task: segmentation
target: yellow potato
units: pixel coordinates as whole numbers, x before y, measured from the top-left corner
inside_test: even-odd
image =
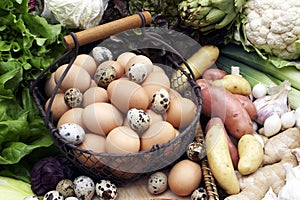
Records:
[[[228,90],[232,93],[235,94],[239,94],[247,96],[250,95],[251,91],[251,86],[249,82],[244,78],[243,77],[238,75],[228,74],[229,75],[225,75],[222,79],[216,80],[213,83],[213,85],[218,87],[222,87]]]
[[[264,153],[262,145],[260,143],[253,135],[249,134],[245,134],[245,135],[241,137],[238,143],[238,149],[240,160],[239,158],[238,167],[238,171],[243,175],[248,175],[256,171],[260,166],[262,162]]]
[[[219,184],[227,193],[231,195],[236,194],[240,192],[240,188],[237,176],[234,169],[230,155],[228,143],[227,139],[224,132],[224,128],[219,124],[214,124],[216,125],[211,126],[209,130],[207,131],[205,139],[206,145],[207,157],[210,168],[213,175]]]

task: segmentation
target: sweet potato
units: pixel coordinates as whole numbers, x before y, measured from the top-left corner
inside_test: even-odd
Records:
[[[206,125],[205,133],[206,132],[213,126],[213,125],[218,124],[222,126],[224,130],[223,130],[227,139],[228,143],[229,150],[230,156],[235,170],[236,169],[237,169],[239,158],[238,150],[227,133],[227,132],[222,121],[219,117],[214,117],[210,119]]]
[[[223,70],[216,68],[209,68],[203,72],[202,77],[204,79],[208,81],[212,81],[216,80],[221,79],[226,75],[227,75],[227,72]]]
[[[248,96],[238,94],[234,94],[235,97],[238,98],[238,99],[244,108],[245,108],[249,115],[251,119],[251,120],[255,120],[257,116],[257,110],[255,106],[251,100]]]
[[[206,146],[207,158],[211,171],[213,175],[221,187],[225,190],[227,194],[231,194],[231,195],[239,193],[240,189],[239,182],[232,163],[229,151],[228,142],[226,138],[223,126],[219,124],[215,124],[210,127],[206,133],[205,142]]]
[[[222,120],[229,134],[238,139],[245,134],[249,134],[253,133],[253,128],[252,121],[249,115],[238,99],[231,93],[227,90],[223,88],[209,85],[206,80],[202,79],[197,79],[197,83],[201,88],[201,93],[203,101],[202,110],[202,114],[208,117],[220,117]]]

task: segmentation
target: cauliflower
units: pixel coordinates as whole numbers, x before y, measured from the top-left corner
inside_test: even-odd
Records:
[[[300,57],[300,0],[248,0],[243,11],[246,19],[244,26],[245,42],[246,45],[251,45],[258,50],[283,59],[288,60],[294,60]]]

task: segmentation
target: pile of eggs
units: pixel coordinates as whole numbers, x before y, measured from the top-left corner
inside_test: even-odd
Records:
[[[170,81],[168,76],[162,67],[154,64],[148,57],[130,52],[124,52],[112,60],[112,53],[106,47],[95,47],[91,54],[79,54],[62,81],[56,94],[55,94],[51,108],[53,118],[61,136],[66,140],[84,149],[99,153],[103,152],[107,153],[116,154],[136,153],[140,151],[150,150],[154,145],[161,145],[170,141],[180,134],[180,129],[188,126],[196,116],[197,107],[192,100],[184,97],[175,90],[170,87]],[[48,98],[49,98],[45,104],[45,110],[48,109],[50,98],[56,86],[66,69],[68,64],[63,64],[54,71],[46,82],[45,87],[45,92]]]
[[[67,179],[63,179],[58,182],[56,186],[55,190],[48,191],[43,197],[43,200],[52,200],[57,199],[57,200],[61,199],[70,200],[77,200],[82,199],[87,200],[98,199],[113,200],[117,198],[118,194],[118,190],[115,184],[108,180],[102,179],[96,182],[88,176],[82,175],[77,177],[73,180]],[[37,196],[28,196],[23,200],[38,200],[41,199]]]

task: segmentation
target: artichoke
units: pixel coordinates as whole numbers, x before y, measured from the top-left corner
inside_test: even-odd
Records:
[[[208,33],[218,29],[221,29],[230,26],[241,12],[244,4],[245,4],[246,0],[184,0],[178,4],[178,9],[179,13],[182,20],[187,26],[190,26],[195,29],[199,29],[203,33]]]
[[[181,0],[129,0],[128,3],[128,7],[130,14],[133,14],[142,11],[148,11],[151,13],[153,20],[153,25],[156,26],[167,26],[167,28],[172,28],[172,27],[177,25],[178,23],[178,19],[180,18],[178,10],[178,5],[180,1]]]

